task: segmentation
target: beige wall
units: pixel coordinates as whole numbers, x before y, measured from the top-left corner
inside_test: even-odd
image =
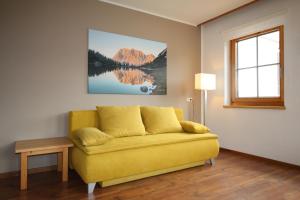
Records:
[[[0,172],[4,172],[18,169],[18,162],[17,157],[14,153],[14,141],[33,138],[63,136],[67,134],[67,112],[71,110],[92,109],[97,105],[125,105],[134,104],[172,106],[182,107],[187,112],[189,108],[186,97],[196,95],[196,101],[200,101],[198,97],[200,93],[195,93],[193,89],[193,79],[194,73],[200,71],[200,33],[198,28],[179,23],[99,2],[95,0],[29,0],[25,1],[15,0],[0,1],[0,90],[1,94],[0,103]],[[89,28],[129,35],[147,39],[165,42],[168,46],[167,80],[168,94],[163,96],[113,95],[87,95],[87,45],[88,39],[87,34]],[[44,166],[54,164],[55,156],[31,158],[30,167]],[[195,113],[199,113],[198,105]]]
[[[300,26],[299,22],[300,16],[300,1],[296,0],[263,0],[236,12],[213,22],[206,24],[203,28],[203,61],[204,71],[217,74],[217,90],[209,93],[209,97],[207,123],[212,130],[219,134],[222,147],[286,162],[300,165],[300,125],[299,121],[300,107],[300,69],[299,65],[300,45]],[[230,109],[223,108],[226,91],[224,86],[226,82],[225,74],[226,70],[226,59],[229,57],[225,53],[227,42],[232,38],[241,35],[275,26],[283,23],[285,27],[285,76],[285,100],[286,110],[241,109],[234,108]]]

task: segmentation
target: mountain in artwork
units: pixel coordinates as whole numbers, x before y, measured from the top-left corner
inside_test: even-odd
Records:
[[[117,62],[134,66],[139,66],[143,65],[147,63],[151,63],[155,58],[156,57],[152,54],[145,55],[142,51],[131,48],[132,49],[126,48],[121,48],[123,49],[119,49],[118,52],[114,55],[112,59]]]

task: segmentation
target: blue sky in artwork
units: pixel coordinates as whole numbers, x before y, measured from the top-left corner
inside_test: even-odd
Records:
[[[106,56],[107,57],[112,58],[119,49],[124,48],[133,48],[142,51],[147,55],[152,53],[155,57],[156,56],[163,50],[168,47],[165,43],[159,42],[133,37],[106,32],[94,30],[89,30],[89,49],[96,51]]]

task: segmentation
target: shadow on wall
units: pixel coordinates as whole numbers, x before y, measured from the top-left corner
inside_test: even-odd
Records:
[[[19,162],[18,156],[19,155],[15,154],[15,142],[13,142],[9,144],[3,146],[0,151],[1,153],[1,157],[3,157],[3,158],[8,155],[11,155],[8,157],[12,158],[6,163],[3,163],[7,166],[4,168],[9,169],[15,169],[17,165],[18,166],[20,165]],[[16,168],[19,169],[19,167]],[[2,161],[1,163],[3,164]]]
[[[63,137],[64,136],[68,136],[69,128],[69,110],[68,112],[59,114],[60,115],[55,116],[55,118],[57,122],[57,128],[58,130],[62,130],[62,133],[55,133],[57,134],[53,133],[56,135],[58,134]]]

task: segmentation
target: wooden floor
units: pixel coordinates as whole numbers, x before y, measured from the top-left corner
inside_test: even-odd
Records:
[[[93,195],[88,196],[86,193],[86,186],[75,172],[70,171],[70,179],[68,183],[61,183],[59,175],[55,172],[46,172],[37,174],[29,175],[29,187],[28,191],[19,191],[19,186],[18,177],[14,177],[9,179],[0,179],[0,199],[26,199],[30,200],[39,199],[75,199],[128,200],[162,200],[166,199],[171,200],[211,200],[215,199],[220,200],[272,200],[287,199],[300,200],[300,171],[299,169],[249,157],[228,151],[222,151],[217,159],[216,166],[212,167],[208,165],[189,169],[158,176],[100,189],[96,188]]]

